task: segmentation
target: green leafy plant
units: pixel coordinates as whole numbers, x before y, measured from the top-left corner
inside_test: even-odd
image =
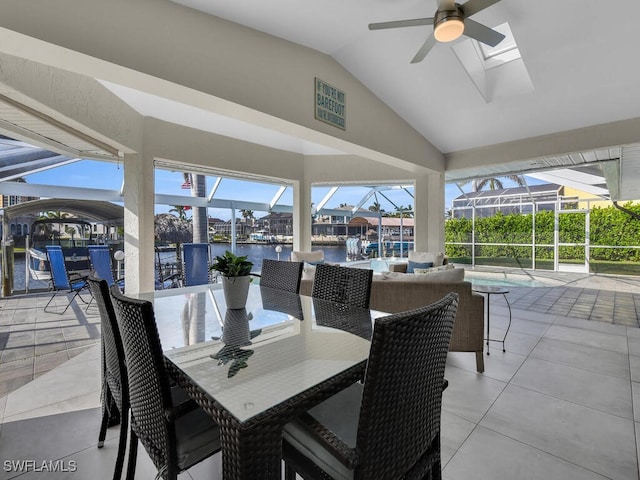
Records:
[[[249,261],[247,256],[238,256],[227,250],[223,256],[216,256],[213,263],[209,268],[210,269],[218,272],[225,277],[240,277],[249,275],[253,266],[253,262]]]

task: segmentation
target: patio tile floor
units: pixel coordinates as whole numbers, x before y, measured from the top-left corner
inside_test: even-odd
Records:
[[[452,480],[475,478],[520,479],[637,479],[640,432],[640,279],[563,274],[563,283],[547,287],[512,287],[508,296],[514,313],[503,354],[500,344],[491,344],[491,355],[485,357],[485,374],[476,373],[474,354],[455,352],[449,354],[446,376],[450,384],[443,397],[442,430],[443,479]],[[85,312],[83,304],[75,305],[64,315],[46,314],[41,310],[48,298],[47,294],[8,298],[0,302],[0,460],[51,460],[74,461],[78,471],[48,473],[45,478],[110,479],[117,443],[117,427],[110,428],[104,449],[96,449],[100,412],[99,319],[95,307]],[[492,296],[491,337],[505,334],[509,313],[503,299]],[[220,455],[215,456],[180,476],[185,479],[220,478]],[[151,478],[156,471],[141,447],[136,478]],[[0,469],[0,479],[19,477],[19,472]],[[21,474],[20,479],[44,478],[34,471]]]

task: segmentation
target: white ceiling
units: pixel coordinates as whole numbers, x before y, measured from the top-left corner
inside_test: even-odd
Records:
[[[463,41],[465,37],[449,44],[438,44],[421,63],[411,65],[410,61],[432,30],[431,26],[375,31],[368,31],[368,23],[419,17],[432,17],[437,7],[436,0],[324,0],[320,2],[301,2],[297,0],[173,0],[177,3],[206,12],[329,54],[349,71],[444,153],[457,151],[632,118],[640,116],[640,63],[636,61],[638,49],[637,23],[640,18],[640,3],[636,0],[615,1],[615,12],[606,2],[595,0],[503,0],[474,15],[474,20],[492,28],[508,21],[533,85],[533,91],[487,103],[452,50],[452,45]]]

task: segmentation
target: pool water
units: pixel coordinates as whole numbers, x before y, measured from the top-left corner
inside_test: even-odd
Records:
[[[469,272],[465,272],[465,279],[475,285],[477,285],[511,287],[550,287],[552,283],[543,281],[523,275],[512,275],[498,274]]]

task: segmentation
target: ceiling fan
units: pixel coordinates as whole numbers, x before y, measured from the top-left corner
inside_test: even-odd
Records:
[[[452,0],[438,0],[438,8],[433,18],[420,18],[369,24],[369,29],[374,30],[429,25],[434,25],[434,30],[413,58],[411,63],[417,63],[423,60],[437,42],[449,42],[457,39],[463,34],[490,46],[495,46],[505,38],[503,34],[467,18],[501,0],[470,0],[461,5]]]

